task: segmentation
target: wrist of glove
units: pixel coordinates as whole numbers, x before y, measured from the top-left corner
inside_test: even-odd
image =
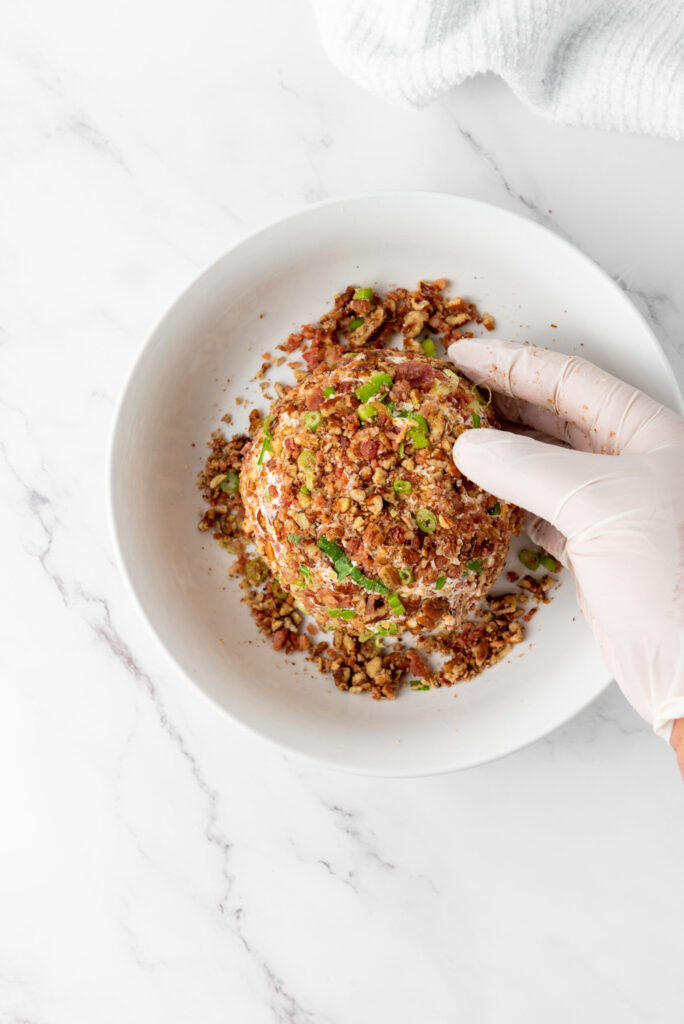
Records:
[[[473,381],[491,388],[500,415],[535,432],[535,437],[486,429],[466,431],[454,445],[454,459],[462,473],[491,493],[525,509],[524,526],[533,539],[562,562],[574,576],[580,607],[594,634],[602,656],[628,700],[665,740],[669,740],[673,721],[684,716],[684,418],[582,359],[515,343],[488,339],[459,341],[449,348],[450,359]]]

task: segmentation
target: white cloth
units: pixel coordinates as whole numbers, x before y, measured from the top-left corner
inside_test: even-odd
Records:
[[[422,0],[313,0],[325,51],[336,66],[368,91],[392,103],[420,106],[473,75],[491,71],[501,76],[525,103],[547,117],[568,124],[645,133],[684,139],[684,3],[677,0]]]

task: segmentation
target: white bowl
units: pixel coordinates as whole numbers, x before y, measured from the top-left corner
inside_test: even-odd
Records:
[[[265,409],[259,388],[249,383],[266,349],[272,351],[300,323],[316,318],[347,283],[413,286],[419,278],[449,277],[452,293],[468,296],[497,318],[497,336],[531,341],[587,357],[672,406],[681,407],[675,379],[649,327],[617,286],[582,253],[538,225],[492,206],[451,195],[399,192],[354,197],[311,206],[254,234],[224,255],[183,293],[145,343],[122,396],[113,437],[110,472],[111,514],[121,565],[141,613],[179,671],[227,714],[281,747],[339,768],[363,773],[405,776],[437,773],[475,766],[521,747],[560,725],[590,702],[610,680],[578,610],[569,576],[550,605],[542,607],[531,624],[530,637],[511,657],[472,682],[427,693],[402,692],[395,702],[378,702],[336,691],[330,676],[321,676],[301,657],[284,658],[263,641],[227,572],[228,557],[197,525],[201,502],[194,482],[206,453],[205,442],[226,410],[235,416],[231,431],[245,424],[248,411],[235,405],[234,396],[250,394]]]

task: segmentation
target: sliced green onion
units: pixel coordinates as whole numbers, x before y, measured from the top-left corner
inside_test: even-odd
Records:
[[[417,430],[411,430],[407,433],[412,441],[414,450],[422,449],[428,447],[429,443],[427,435]]]
[[[425,684],[420,680],[411,680],[409,683],[410,688],[415,691],[427,691],[431,689],[430,685]]]
[[[369,381],[355,389],[355,393],[361,402],[366,403],[381,390],[383,386],[392,387],[393,383],[393,379],[388,373],[380,372],[372,375]]]
[[[312,574],[310,569],[306,565],[301,565],[298,570],[301,575],[303,575],[308,584],[312,579]]]
[[[340,546],[324,538],[320,538],[316,546],[331,558],[339,580],[340,581],[349,576],[353,582],[367,590],[381,594],[388,594],[388,587],[384,584],[365,576],[358,567],[353,565]]]
[[[368,301],[372,299],[373,293],[372,288],[357,288],[354,293],[353,300],[364,300]]]
[[[466,568],[471,571],[478,574],[482,573],[483,569],[482,560],[481,558],[475,558],[470,560],[466,564]]]
[[[401,479],[396,479],[393,484],[393,490],[398,494],[406,494],[410,493],[412,489],[412,485],[410,481],[405,480]]]
[[[404,440],[400,443],[399,450],[399,456],[402,460],[404,458],[405,444]]]
[[[260,558],[249,558],[245,565],[245,574],[250,581],[254,584],[262,583],[268,575],[268,568]]]
[[[459,377],[458,373],[449,368],[444,367],[443,370],[444,374],[458,381]]]
[[[359,636],[358,639],[361,644],[372,638],[375,634],[371,631],[370,632],[366,632]]]
[[[317,430],[322,420],[322,414],[318,411],[309,411],[304,414],[304,422],[306,427],[313,432]]]
[[[561,567],[561,564],[549,554],[545,553],[540,560],[541,565],[543,566],[551,572],[555,573],[559,571]]]
[[[336,572],[338,582],[343,581],[348,576],[352,574],[354,567],[346,554],[344,554],[334,562],[334,568]]]
[[[288,539],[291,543],[295,544],[299,544],[301,541],[301,537],[297,535],[293,534],[289,534],[291,535],[288,535]]]
[[[388,594],[388,587],[379,581],[373,580],[363,574],[359,568],[354,566],[350,574],[351,580],[365,589],[375,593],[384,594]]]
[[[339,545],[323,537],[317,542],[317,547],[330,557],[333,562],[344,556],[344,551]]]
[[[377,418],[378,414],[378,410],[371,403],[367,403],[358,407],[357,414],[362,421],[371,421]]]
[[[358,317],[351,320],[349,324],[349,330],[353,332],[361,326],[365,321],[365,317]]]
[[[474,428],[481,428],[481,418],[479,414],[475,412],[472,412],[472,422]]]
[[[398,616],[405,613],[405,608],[398,595],[394,593],[387,595],[387,602],[394,615]]]
[[[269,429],[269,426],[274,417],[269,414],[264,421],[263,425],[264,439],[260,453],[257,462],[258,465],[262,465],[265,457],[266,453],[271,451],[271,447],[272,435]]]
[[[397,634],[397,625],[393,623],[388,623],[384,625],[378,625],[376,628],[376,635],[381,636],[393,636]]]
[[[297,463],[304,476],[306,486],[312,491],[314,484],[314,469],[316,461],[316,457],[314,452],[308,449],[303,449],[298,456]]]
[[[491,516],[499,516],[501,513],[501,507],[500,502],[498,499],[493,506],[487,509],[487,513]]]
[[[335,387],[331,385],[323,388],[323,394],[325,398],[331,398],[335,393]]]
[[[399,568],[398,572],[401,582],[407,585],[413,583],[413,575],[411,570],[407,568]]]
[[[437,526],[437,519],[433,512],[425,508],[421,508],[416,512],[415,517],[416,523],[420,530],[425,533],[431,533],[435,531]]]
[[[435,355],[436,351],[435,343],[432,337],[429,336],[421,341],[421,346],[426,357],[432,357]]]
[[[227,494],[232,494],[237,492],[239,488],[239,473],[233,470],[229,470],[226,475],[226,479],[220,484],[220,490]]]
[[[394,410],[396,405],[396,401],[388,401],[386,400],[388,396],[385,396],[382,400],[386,407],[389,416],[392,417],[394,414]]]
[[[353,609],[337,608],[335,609],[329,609],[328,614],[332,617],[341,618],[348,621],[355,617],[356,613]]]
[[[533,571],[539,568],[541,557],[539,552],[536,552],[529,549],[521,549],[518,555],[519,561],[528,568]]]
[[[416,425],[416,429],[422,433],[429,433],[429,426],[425,417],[418,413],[415,413],[411,410],[400,410],[396,415],[401,418],[406,418],[412,421]]]
[[[440,575],[437,579],[435,583],[435,590],[441,590],[445,584],[447,579],[446,575]]]

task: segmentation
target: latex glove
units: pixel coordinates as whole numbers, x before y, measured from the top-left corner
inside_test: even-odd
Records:
[[[487,491],[526,510],[525,528],[534,540],[561,561],[575,578],[580,607],[593,632],[605,662],[631,704],[668,741],[674,720],[684,717],[684,419],[642,393],[587,362],[555,352],[506,341],[465,339],[450,346],[449,356],[476,383],[489,385],[500,413],[576,450],[508,432],[485,429],[467,431],[456,440],[453,452],[458,469]]]

